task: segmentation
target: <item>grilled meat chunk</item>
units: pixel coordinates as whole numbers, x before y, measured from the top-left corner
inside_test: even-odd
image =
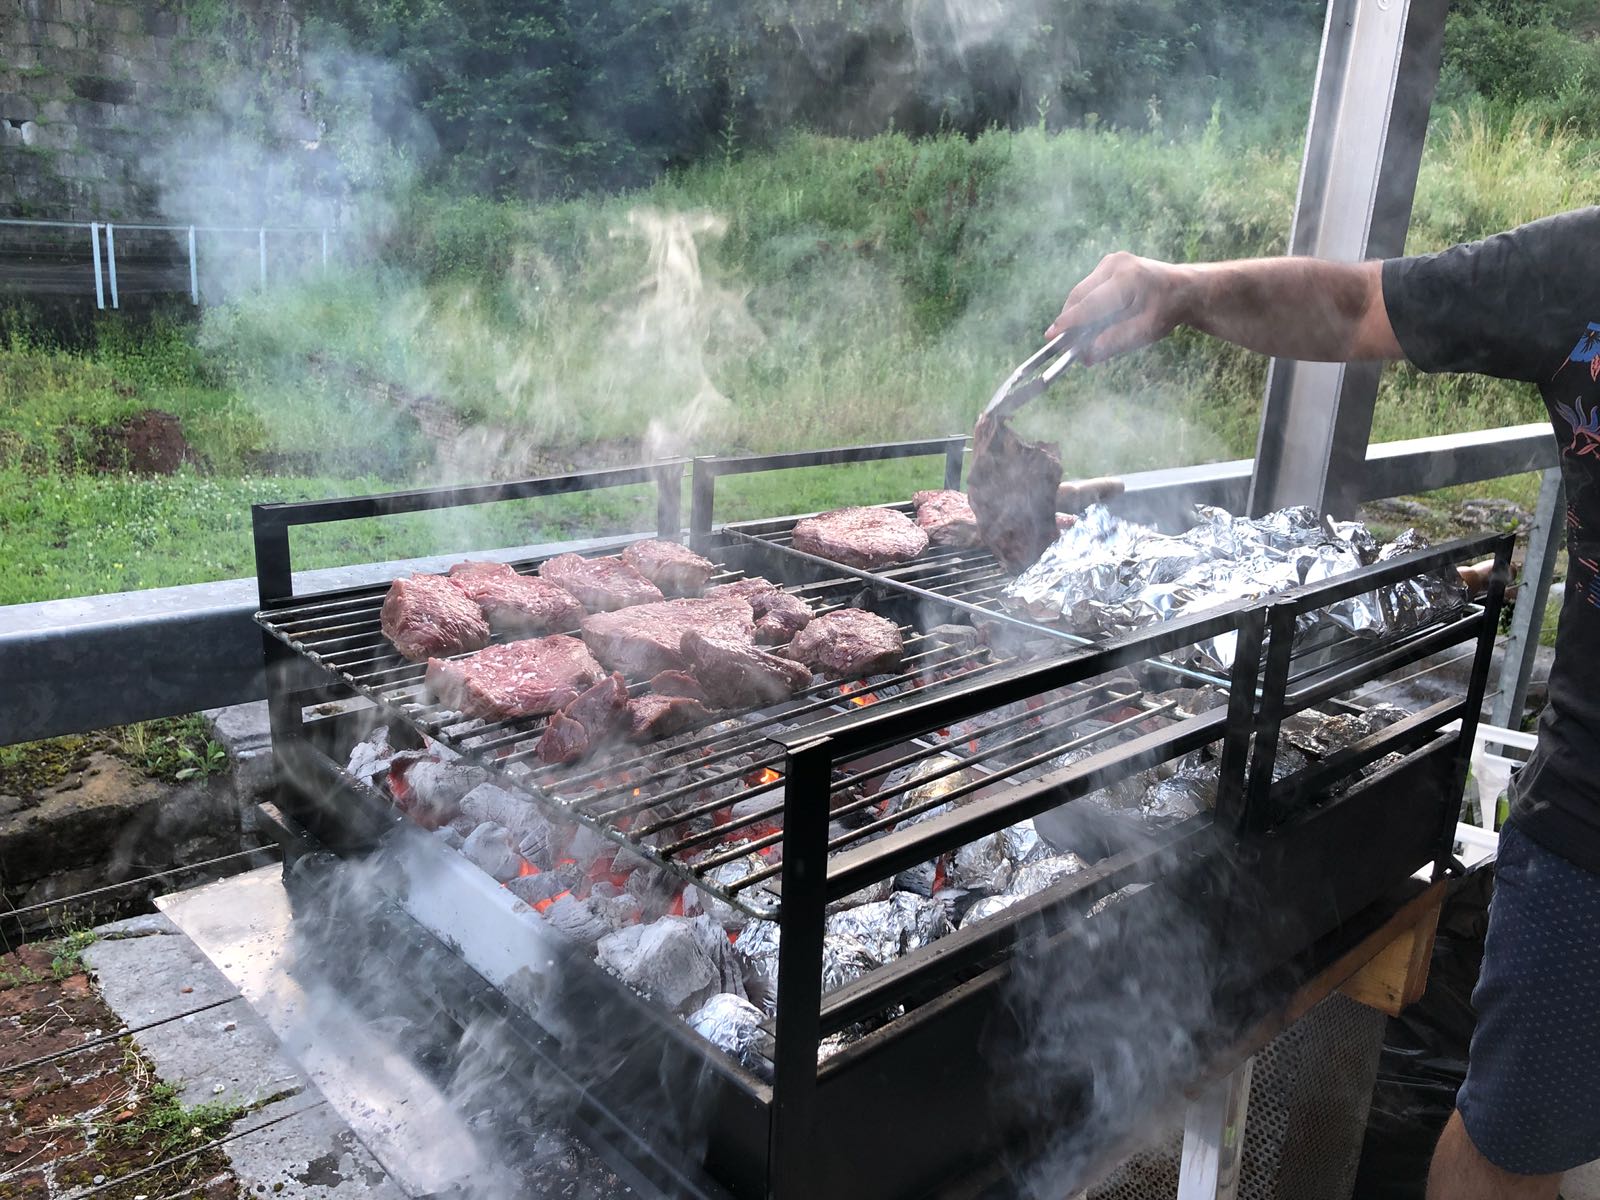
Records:
[[[1058,446],[1052,443],[1031,443],[1020,439],[1000,418],[981,417],[974,433],[974,452],[968,480],[968,493],[982,542],[1011,574],[1018,574],[1037,561],[1056,538],[1057,492],[1062,479]]]
[[[661,739],[705,723],[713,714],[696,699],[680,696],[645,695],[629,700],[626,711],[627,725],[626,735],[630,740],[642,742]]]
[[[875,569],[914,558],[928,547],[928,534],[904,514],[895,510],[875,507],[850,507],[803,519],[795,525],[792,542],[795,549],[860,569]]]
[[[917,491],[912,498],[917,510],[916,523],[927,532],[930,544],[955,547],[972,547],[979,544],[977,522],[970,501],[964,492],[951,489]]]
[[[687,664],[679,646],[685,633],[691,630],[726,639],[749,642],[753,635],[753,616],[750,604],[739,598],[709,599],[704,598],[663,601],[590,616],[583,621],[583,638],[597,658],[610,670],[619,670],[632,677],[647,678],[663,671],[683,669]]]
[[[707,598],[739,597],[749,601],[756,619],[754,638],[759,645],[780,645],[786,643],[812,619],[813,613],[809,605],[802,597],[784,590],[763,577],[757,576],[715,586],[706,591]]]
[[[675,597],[700,596],[715,568],[712,562],[680,544],[665,540],[648,540],[632,544],[623,551],[622,560],[656,585],[665,595]]]
[[[424,684],[441,703],[467,715],[496,720],[542,715],[558,710],[601,679],[605,673],[580,640],[566,635],[556,635],[492,646],[466,658],[451,660],[429,659]]]
[[[858,679],[873,675],[893,673],[900,667],[904,651],[902,636],[895,623],[875,614],[858,609],[846,608],[828,613],[812,621],[781,653],[830,678],[839,679]]]
[[[708,698],[698,680],[692,675],[684,671],[668,670],[659,673],[650,679],[649,685],[651,693],[660,696],[689,698],[702,703],[708,703]]]
[[[617,557],[589,558],[573,553],[565,553],[546,560],[538,569],[540,577],[563,588],[575,597],[590,613],[614,611],[630,606],[663,600],[661,590],[632,567]]]
[[[748,642],[709,637],[695,631],[683,634],[681,649],[694,675],[712,703],[721,708],[744,707],[783,700],[811,683],[811,672],[786,659],[758,649]]]
[[[541,761],[551,764],[570,764],[579,761],[589,753],[592,745],[592,738],[586,726],[559,711],[550,715],[548,723],[535,749],[535,754]]]
[[[547,763],[572,763],[584,757],[592,748],[613,736],[624,722],[628,697],[627,685],[621,674],[613,673],[577,697],[552,716],[535,750],[536,756]]]
[[[490,629],[478,607],[448,580],[438,575],[414,575],[408,579],[397,579],[391,586],[381,609],[380,626],[383,633],[403,656],[413,661],[424,661],[437,655],[452,655],[482,648],[490,642]]]
[[[478,606],[493,632],[505,635],[522,636],[575,629],[584,609],[568,591],[544,579],[520,574],[504,563],[461,562],[449,569],[449,581]]]

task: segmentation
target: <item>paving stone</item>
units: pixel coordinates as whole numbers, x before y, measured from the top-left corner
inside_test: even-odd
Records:
[[[306,1096],[296,1096],[273,1103],[246,1117],[240,1126],[257,1126],[287,1114],[297,1114],[230,1144],[228,1153],[245,1195],[262,1194],[279,1197],[302,1197],[308,1200],[404,1200],[405,1193],[396,1187],[343,1121],[325,1104],[318,1105]]]

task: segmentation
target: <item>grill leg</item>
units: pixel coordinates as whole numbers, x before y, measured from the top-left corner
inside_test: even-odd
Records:
[[[1177,1200],[1235,1200],[1239,1184],[1244,1131],[1254,1059],[1249,1059],[1227,1076],[1213,1083],[1187,1106]]]

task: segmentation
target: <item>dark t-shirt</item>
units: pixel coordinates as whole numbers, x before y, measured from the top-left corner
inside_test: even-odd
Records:
[[[1409,361],[1426,372],[1473,372],[1537,384],[1554,423],[1566,491],[1569,567],[1547,705],[1541,718],[1537,750],[1516,781],[1514,807],[1524,832],[1549,849],[1590,870],[1600,871],[1600,208],[1589,208],[1546,219],[1437,254],[1386,261],[1382,270],[1383,297],[1396,336]]]

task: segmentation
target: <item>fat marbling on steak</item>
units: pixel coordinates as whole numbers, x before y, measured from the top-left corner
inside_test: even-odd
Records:
[[[424,661],[437,655],[451,655],[482,648],[490,642],[491,631],[478,606],[445,578],[437,575],[415,575],[407,579],[396,579],[385,597],[380,616],[381,631],[403,656],[413,661]]]
[[[575,598],[564,589],[544,579],[520,574],[507,564],[470,561],[455,564],[449,570],[448,577],[451,583],[478,605],[491,630],[499,634],[517,636],[575,630],[584,610]]]
[[[571,593],[591,613],[613,611],[630,606],[663,600],[662,591],[619,557],[588,558],[574,553],[564,553],[547,560],[538,567],[539,576]]]
[[[426,688],[444,705],[468,715],[494,720],[543,715],[562,708],[606,675],[581,640],[563,634],[490,646],[464,658],[451,660],[429,659],[425,679]]]
[[[894,622],[861,609],[845,608],[825,614],[811,622],[781,653],[832,679],[859,679],[867,676],[892,673],[899,668],[905,651],[900,629]]]
[[[953,489],[920,490],[914,493],[913,502],[917,511],[916,523],[926,531],[931,545],[957,547],[972,547],[979,544],[977,522],[970,501],[965,493]]]
[[[656,585],[665,595],[675,597],[700,596],[715,568],[712,562],[675,542],[657,539],[633,543],[622,552],[622,560]]]
[[[890,509],[874,507],[848,507],[800,520],[795,526],[792,539],[794,549],[860,569],[875,569],[914,558],[928,547],[928,534],[903,513]]]
[[[1018,574],[1033,564],[1056,539],[1056,500],[1061,478],[1059,447],[1052,443],[1029,443],[1016,436],[1002,419],[984,415],[975,427],[973,457],[968,479],[968,492],[981,540],[1010,574]]]
[[[798,664],[759,649],[746,640],[734,640],[705,636],[695,630],[683,634],[681,647],[690,669],[713,705],[723,708],[747,707],[786,699],[811,683],[811,672]]]
[[[756,620],[754,637],[757,644],[778,645],[786,643],[812,620],[813,613],[808,603],[801,597],[784,590],[763,577],[755,576],[712,587],[705,592],[707,598],[740,597],[750,602]]]
[[[663,671],[684,669],[687,663],[679,645],[686,632],[693,631],[748,643],[753,635],[753,615],[750,603],[736,597],[718,599],[696,598],[661,601],[589,616],[583,620],[582,635],[593,654],[608,668],[638,678],[647,678]]]

